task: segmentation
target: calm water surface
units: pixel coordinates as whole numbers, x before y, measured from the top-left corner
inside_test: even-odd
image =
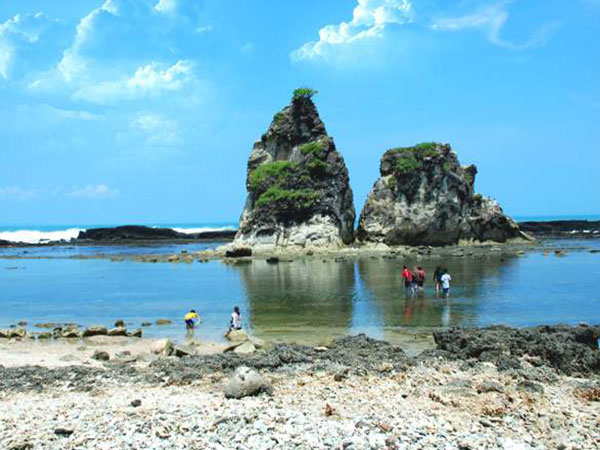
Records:
[[[412,265],[417,261],[379,258],[340,262],[313,260],[274,264],[258,261],[229,265],[219,261],[188,264],[113,262],[106,260],[80,260],[63,258],[81,252],[150,253],[149,248],[113,247],[77,249],[65,247],[29,250],[24,256],[41,255],[58,257],[50,259],[0,259],[0,328],[26,319],[30,325],[40,322],[76,322],[82,325],[97,324],[111,325],[116,318],[122,318],[132,328],[147,320],[152,322],[158,318],[171,318],[175,324],[164,327],[153,326],[145,329],[147,336],[169,336],[179,340],[184,338],[182,316],[191,308],[196,309],[204,320],[195,334],[198,339],[221,340],[232,308],[235,304],[241,307],[245,323],[256,335],[270,339],[317,343],[339,335],[363,332],[375,337],[396,341],[406,334],[457,325],[483,325],[499,323],[518,326],[554,323],[600,322],[600,253],[590,253],[590,249],[600,250],[599,240],[577,241],[547,242],[548,248],[563,247],[568,249],[566,256],[546,255],[538,248],[518,257],[504,257],[494,252],[479,258],[423,258],[418,261],[428,271],[425,293],[413,299],[406,299],[399,275],[403,264]],[[436,298],[430,277],[437,265],[447,267],[453,278],[450,299]],[[170,253],[184,248],[194,252],[195,247],[168,246],[152,248],[152,252]],[[12,255],[26,250],[4,249],[0,255]]]

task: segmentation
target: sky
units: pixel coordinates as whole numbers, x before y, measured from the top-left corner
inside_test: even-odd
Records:
[[[313,99],[349,170],[357,215],[378,175],[379,159],[386,149],[428,141],[449,142],[463,164],[475,164],[479,170],[475,190],[498,200],[508,214],[520,216],[600,214],[600,0],[456,0],[61,0],[1,0],[0,11],[0,225],[19,225],[232,222],[239,218],[245,199],[246,164],[253,144],[268,127],[273,115],[289,102],[294,87],[309,86],[320,91]]]

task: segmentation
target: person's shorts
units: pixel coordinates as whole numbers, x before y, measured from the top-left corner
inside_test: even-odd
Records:
[[[448,294],[450,289],[451,288],[443,288],[442,290],[444,294]]]
[[[191,328],[195,327],[194,326],[194,321],[191,319],[187,319],[189,320],[185,320],[186,327]]]

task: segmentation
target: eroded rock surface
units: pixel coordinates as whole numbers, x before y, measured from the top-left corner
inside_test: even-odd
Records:
[[[513,238],[527,237],[513,220],[504,214],[499,204],[493,200],[474,193],[474,184],[477,171],[475,166],[461,166],[456,154],[448,144],[426,143],[419,145],[388,150],[381,159],[380,176],[369,195],[361,214],[358,229],[358,239],[365,242],[384,243],[390,245],[444,245],[455,244],[462,240],[473,241],[491,241],[504,242]]]
[[[251,245],[260,244],[282,246],[318,246],[347,244],[353,241],[355,212],[348,174],[343,158],[336,149],[333,139],[329,137],[311,98],[312,94],[300,95],[295,94],[292,103],[276,114],[269,128],[259,141],[255,143],[248,162],[247,175],[248,196],[240,221],[240,227],[235,239],[235,245]]]

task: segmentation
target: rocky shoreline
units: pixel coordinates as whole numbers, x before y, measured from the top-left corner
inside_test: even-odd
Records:
[[[66,448],[173,448],[250,449],[333,448],[361,449],[372,448],[409,449],[547,448],[578,449],[596,448],[600,443],[600,359],[597,342],[600,326],[547,326],[524,329],[493,327],[478,329],[453,329],[435,333],[437,347],[410,358],[401,348],[361,335],[342,338],[320,348],[278,343],[252,354],[220,353],[178,357],[154,355],[134,361],[111,356],[108,362],[83,361],[64,367],[17,366],[0,368],[0,447],[9,449]]]

